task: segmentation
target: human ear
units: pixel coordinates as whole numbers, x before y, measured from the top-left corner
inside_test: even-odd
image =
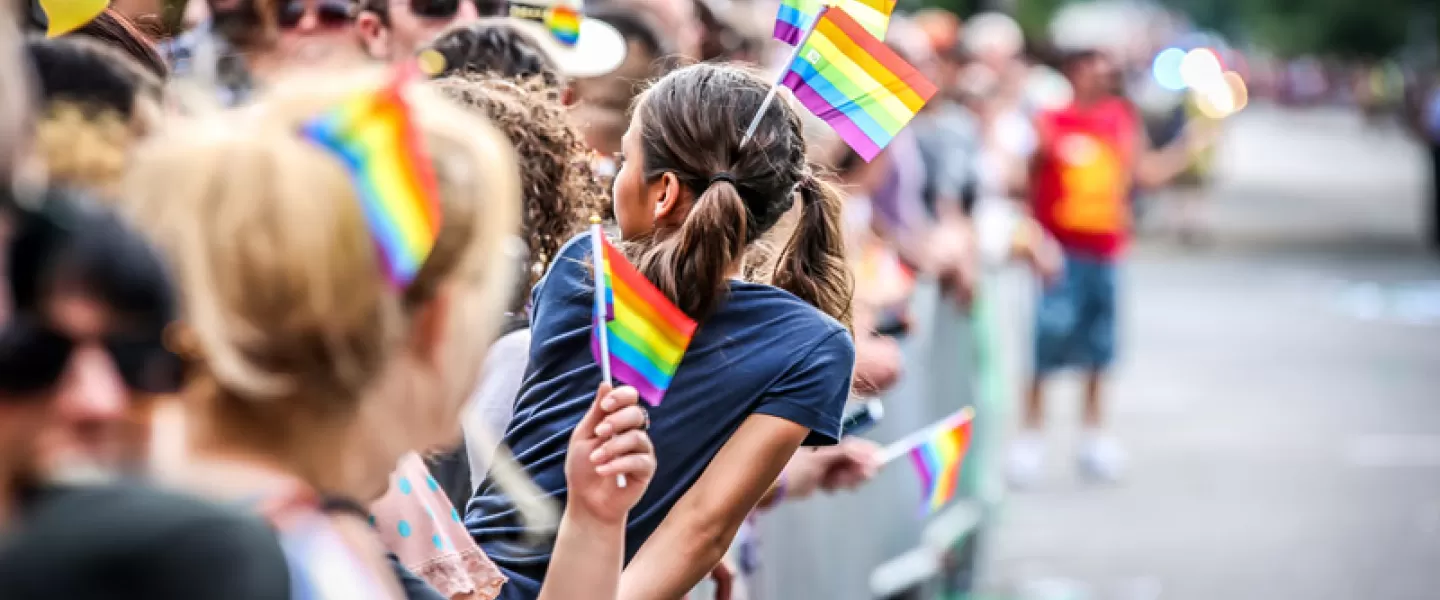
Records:
[[[678,178],[673,172],[666,172],[656,181],[655,188],[660,195],[655,202],[655,220],[659,222],[670,217],[679,205],[682,187]]]
[[[410,350],[423,363],[436,368],[440,365],[446,329],[451,319],[455,291],[452,285],[442,284],[431,299],[423,304],[414,315],[411,325],[409,344]]]
[[[389,31],[377,13],[367,10],[362,12],[356,17],[354,28],[364,50],[371,58],[379,60],[391,60],[390,52]]]

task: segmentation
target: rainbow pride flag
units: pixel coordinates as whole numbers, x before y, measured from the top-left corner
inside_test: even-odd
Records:
[[[403,87],[409,79],[408,72],[397,72],[396,77],[382,89],[356,97],[309,121],[302,126],[302,135],[339,156],[353,178],[364,214],[390,281],[398,287],[409,285],[433,248],[440,229],[441,219],[437,182],[422,137],[411,119],[410,107],[403,95]]]
[[[936,92],[936,87],[854,20],[844,9],[828,6],[821,9],[818,22],[798,50],[788,72],[782,77],[782,85],[791,89],[800,102],[829,125],[867,162],[878,155]]]
[[[581,16],[575,9],[565,6],[551,6],[546,12],[544,19],[544,24],[553,37],[562,44],[571,48],[577,44],[581,26]]]
[[[909,455],[922,481],[926,510],[931,513],[944,506],[954,495],[958,482],[961,468],[971,437],[972,412],[966,411],[958,422],[937,428],[930,437],[910,450]]]
[[[610,380],[611,374],[622,383],[635,387],[641,398],[653,406],[660,404],[698,325],[675,306],[610,243],[596,223],[591,229],[596,279],[596,325],[592,339],[592,350],[606,380]]]
[[[778,10],[773,34],[774,38],[792,46],[799,44],[803,40],[805,32],[818,16],[824,6],[829,5],[843,8],[853,19],[868,31],[878,40],[884,41],[892,13],[896,4],[896,0],[834,0],[830,2],[823,0],[783,0]]]

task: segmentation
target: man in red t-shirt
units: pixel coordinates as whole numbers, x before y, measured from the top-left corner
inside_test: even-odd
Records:
[[[1129,240],[1131,195],[1134,188],[1160,186],[1185,170],[1191,159],[1196,136],[1186,134],[1167,148],[1152,152],[1139,117],[1129,102],[1116,94],[1116,68],[1110,59],[1098,51],[1081,51],[1067,57],[1062,68],[1074,91],[1072,104],[1040,113],[1035,120],[1040,144],[1031,166],[1030,196],[1036,220],[1059,242],[1065,253],[1064,273],[1045,290],[1037,308],[1035,372],[1024,408],[1023,430],[1012,449],[1010,471],[1012,482],[1022,487],[1035,481],[1043,463],[1043,385],[1050,374],[1068,367],[1084,369],[1086,376],[1083,420],[1086,431],[1080,452],[1080,465],[1085,474],[1110,481],[1122,475],[1125,459],[1117,442],[1101,433],[1103,416],[1101,404],[1104,376],[1114,358],[1117,265]]]

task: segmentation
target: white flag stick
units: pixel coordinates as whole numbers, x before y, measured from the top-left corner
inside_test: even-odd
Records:
[[[596,321],[594,325],[599,342],[600,354],[599,360],[602,370],[603,381],[613,387],[610,356],[608,349],[608,334],[605,319],[606,312],[604,270],[604,246],[602,238],[604,234],[598,217],[592,217],[591,234],[595,283],[594,288]],[[616,478],[617,487],[624,488],[627,484],[625,474],[619,474]]]
[[[879,461],[882,465],[887,464],[895,459],[905,455],[915,448],[925,443],[938,429],[953,427],[973,418],[974,412],[973,407],[966,407],[936,423],[914,432],[884,447],[879,455]]]
[[[775,98],[786,74],[790,71],[791,66],[798,56],[800,51],[808,40],[811,34],[828,7],[822,7],[803,30],[804,34],[796,44],[788,58],[781,66],[780,70],[771,86],[760,107],[741,140],[739,147],[743,148],[752,137],[765,114]]]

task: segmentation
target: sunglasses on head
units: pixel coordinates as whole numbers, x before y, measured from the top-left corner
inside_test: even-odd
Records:
[[[544,24],[559,41],[567,45],[574,45],[579,30],[580,14],[577,10],[568,6],[554,5],[546,6],[527,4],[522,2],[489,0],[410,0],[410,10],[416,16],[428,19],[451,19],[457,15],[463,2],[472,2],[476,5],[477,13],[480,17],[503,16],[533,21]]]
[[[318,24],[325,28],[334,28],[348,26],[353,20],[355,13],[354,5],[350,2],[343,0],[320,0],[312,5]],[[277,24],[280,28],[287,29],[297,27],[311,6],[301,0],[286,0],[277,4]]]
[[[507,4],[502,0],[409,0],[409,6],[411,13],[418,17],[427,19],[448,20],[457,15],[463,3],[470,2],[475,5],[479,16],[483,17],[506,16],[507,12]]]
[[[47,325],[36,315],[22,315],[13,319],[0,330],[0,390],[16,394],[40,392],[50,389],[59,381],[80,341],[71,338]],[[121,378],[129,389],[140,392],[160,394],[179,392],[184,382],[184,360],[164,346],[162,334],[113,333],[96,340],[113,362]]]

